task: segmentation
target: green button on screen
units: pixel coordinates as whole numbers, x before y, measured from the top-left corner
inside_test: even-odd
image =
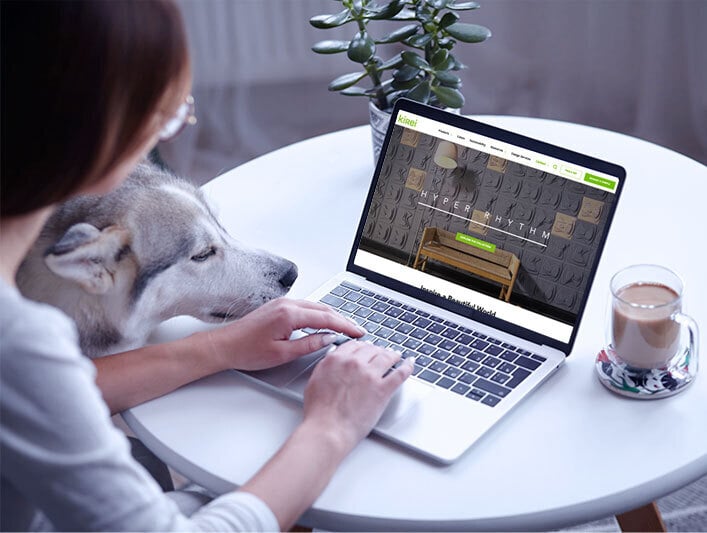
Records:
[[[588,173],[585,172],[584,181],[613,191],[615,189],[616,183],[615,181]]]
[[[485,241],[463,233],[457,232],[455,237],[457,241],[470,245],[489,252],[494,253],[496,249],[496,245],[492,243]]]

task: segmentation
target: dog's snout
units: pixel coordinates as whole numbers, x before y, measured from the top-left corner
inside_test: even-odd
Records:
[[[286,289],[290,289],[294,283],[298,275],[298,271],[297,267],[294,263],[287,261],[284,271],[279,279],[279,283]]]

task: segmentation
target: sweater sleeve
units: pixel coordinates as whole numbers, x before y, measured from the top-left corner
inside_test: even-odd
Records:
[[[189,517],[181,513],[176,504],[162,493],[158,485],[131,456],[126,438],[110,422],[109,412],[95,383],[95,366],[79,352],[75,325],[58,310],[19,299],[0,311],[0,426],[0,452],[2,456],[2,476],[27,501],[42,511],[57,530],[197,531],[278,530],[278,524],[270,509],[254,495],[236,492],[218,498]]]

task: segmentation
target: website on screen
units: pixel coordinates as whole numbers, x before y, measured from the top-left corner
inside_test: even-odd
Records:
[[[618,178],[410,113],[399,111],[382,165],[354,264],[563,342],[569,341],[615,197]]]

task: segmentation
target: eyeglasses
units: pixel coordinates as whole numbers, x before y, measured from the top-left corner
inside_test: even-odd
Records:
[[[192,95],[188,95],[183,103],[179,107],[173,117],[164,124],[158,135],[159,141],[166,141],[171,139],[178,135],[187,125],[194,125],[197,121],[195,114],[195,102]]]

